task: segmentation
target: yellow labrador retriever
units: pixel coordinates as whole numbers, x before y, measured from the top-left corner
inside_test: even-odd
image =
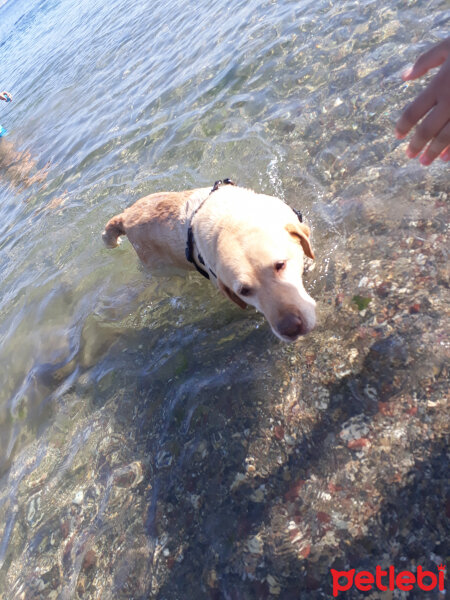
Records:
[[[113,248],[117,246],[121,235],[127,235],[142,262],[150,268],[172,266],[195,269],[210,280],[228,298],[242,308],[251,305],[264,314],[276,336],[285,341],[291,342],[312,330],[315,324],[315,302],[305,291],[302,280],[304,255],[314,258],[310,242],[310,231],[298,214],[280,199],[237,186],[228,179],[214,183],[214,188],[203,188],[180,192],[161,192],[142,198],[107,223],[103,236],[106,247]]]

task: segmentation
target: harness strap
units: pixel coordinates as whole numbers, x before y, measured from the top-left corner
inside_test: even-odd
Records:
[[[193,232],[191,225],[188,230],[187,241],[185,252],[186,258],[188,262],[192,263],[198,272],[206,278],[210,279],[208,272],[198,265],[194,258],[194,254],[193,249],[194,245]],[[198,256],[199,261],[204,265],[205,265],[204,261],[200,254]]]
[[[218,180],[215,182],[213,187],[210,193],[211,193],[217,190],[222,185],[231,185],[236,186],[236,182],[235,184],[230,178],[226,178],[223,180]]]
[[[297,215],[297,217],[301,224],[302,222],[303,224],[303,218],[302,213],[298,210],[292,208],[293,212]]]
[[[194,254],[194,237],[192,225],[192,221],[197,213],[212,193],[218,190],[223,185],[236,185],[230,178],[226,178],[223,180],[217,180],[214,184],[209,195],[203,200],[193,213],[190,220],[191,224],[188,229],[187,240],[185,251],[187,261],[193,264],[197,271],[203,276],[208,279],[210,279],[208,271],[204,269],[195,261]],[[199,252],[198,256],[198,260],[202,265],[206,267],[204,259]],[[216,279],[217,275],[209,267],[209,270]]]
[[[207,268],[203,258],[199,252],[198,255],[198,260],[206,269],[204,269],[195,261],[194,254],[194,237],[192,225],[192,222],[195,216],[212,193],[216,191],[223,185],[237,185],[229,178],[224,178],[226,179],[216,181],[213,186],[210,193],[200,204],[193,213],[190,220],[191,223],[188,229],[185,253],[187,261],[193,264],[197,271],[203,276],[208,279],[211,279],[207,270],[208,268],[210,272],[216,279],[218,277],[208,266]],[[296,215],[301,224],[303,222],[302,213],[298,210],[291,208]]]

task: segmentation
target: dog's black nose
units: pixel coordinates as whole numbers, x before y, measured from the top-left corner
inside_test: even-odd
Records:
[[[280,334],[289,338],[294,339],[306,332],[303,321],[298,315],[292,314],[288,314],[281,319],[278,323],[277,328]]]

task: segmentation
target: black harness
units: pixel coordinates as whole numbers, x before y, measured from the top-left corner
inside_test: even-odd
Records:
[[[194,254],[194,237],[192,225],[192,221],[197,213],[202,207],[211,194],[219,189],[222,185],[237,185],[229,178],[224,178],[226,179],[216,181],[213,186],[210,193],[200,204],[193,213],[190,220],[191,223],[188,229],[185,253],[187,261],[193,264],[197,271],[203,276],[208,279],[210,279],[209,272],[205,269],[206,265],[204,260],[200,253],[197,254],[197,259],[202,266],[201,266],[195,261]],[[303,218],[301,212],[295,209],[292,209],[300,222],[303,222]],[[209,271],[215,279],[218,276],[208,267]]]
[[[210,279],[208,271],[201,266],[195,261],[194,254],[194,238],[192,224],[194,217],[212,193],[216,191],[223,185],[236,185],[230,178],[224,178],[226,179],[216,181],[210,193],[199,205],[191,216],[191,224],[188,229],[185,253],[188,262],[192,263],[198,272],[206,278]],[[206,268],[205,261],[199,252],[197,256],[199,262]],[[209,270],[215,279],[217,276],[210,268]]]

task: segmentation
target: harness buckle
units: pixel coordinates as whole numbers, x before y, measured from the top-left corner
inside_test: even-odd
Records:
[[[231,185],[236,186],[236,183],[234,182],[229,178],[224,178],[226,179],[214,181],[215,182],[211,191],[211,193],[218,190],[222,185]]]

